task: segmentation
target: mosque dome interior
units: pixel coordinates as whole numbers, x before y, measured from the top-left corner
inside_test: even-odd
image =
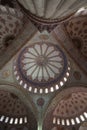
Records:
[[[87,0],[0,0],[0,130],[87,130]]]

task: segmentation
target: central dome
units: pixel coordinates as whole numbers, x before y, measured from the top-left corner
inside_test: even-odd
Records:
[[[33,43],[35,44],[26,47],[22,50],[18,57],[14,66],[14,73],[16,77],[16,78],[23,87],[29,89],[27,90],[32,91],[36,93],[38,92],[43,93],[43,90],[46,94],[47,93],[51,91],[53,92],[55,89],[59,89],[59,86],[63,86],[64,82],[67,81],[67,77],[69,76],[68,69],[69,69],[66,57],[62,51],[58,46],[47,42],[43,43],[37,42],[39,43]]]

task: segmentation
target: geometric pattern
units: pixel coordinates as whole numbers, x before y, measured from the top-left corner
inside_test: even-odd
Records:
[[[38,93],[44,93],[53,92],[63,86],[69,76],[70,67],[69,67],[67,59],[65,55],[61,49],[56,45],[52,43],[47,42],[43,43],[39,42],[37,43],[33,43],[35,44],[26,47],[21,51],[14,65],[14,74],[20,85],[24,87],[26,89],[31,92]]]
[[[20,11],[16,12],[17,11],[11,8],[7,8],[3,6],[0,6],[0,12],[1,10],[0,17],[0,55],[3,54],[3,50],[4,52],[8,47],[9,46],[11,45],[11,40],[13,40],[19,33],[22,28],[22,24],[21,20],[23,16],[21,12]]]
[[[77,88],[73,87],[73,88],[68,89],[60,93],[63,95],[62,98],[57,104],[53,111],[53,124],[63,125],[67,125],[67,126],[79,124],[86,120],[87,118],[87,89],[85,88],[79,88],[81,87]]]
[[[12,93],[8,92],[9,91],[0,90],[0,122],[7,123],[11,125],[14,124],[14,125],[21,124],[19,125],[27,123],[28,120],[26,108],[25,107],[18,97]]]
[[[84,14],[79,15],[81,16],[75,16],[71,18],[73,19],[71,19],[67,22],[65,24],[66,30],[72,40],[73,44],[73,45],[77,50],[78,48],[78,50],[83,57],[86,58],[87,56],[87,36],[86,38],[87,34],[87,9],[83,11]]]

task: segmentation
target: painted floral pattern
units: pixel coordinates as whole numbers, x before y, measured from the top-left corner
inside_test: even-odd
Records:
[[[56,48],[53,45],[49,46],[47,44],[43,43],[44,44],[35,44],[34,47],[32,47],[28,48],[27,52],[25,54],[24,52],[24,57],[22,61],[23,65],[23,70],[27,71],[26,72],[26,75],[29,76],[31,76],[32,80],[38,79],[36,80],[41,81],[43,81],[41,80],[47,81],[51,78],[55,78],[56,74],[58,74],[56,75],[60,74],[60,71],[63,67],[62,62],[63,64],[63,60],[61,56],[59,51],[54,49]]]

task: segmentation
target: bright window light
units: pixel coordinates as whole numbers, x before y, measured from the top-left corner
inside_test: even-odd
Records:
[[[25,123],[27,123],[27,117],[25,117],[24,120]]]
[[[65,125],[65,121],[66,120],[62,119],[62,125]]]
[[[20,118],[20,119],[19,123],[22,124],[23,122],[23,118]]]
[[[46,88],[45,91],[45,93],[48,93],[48,88]]]
[[[20,82],[20,85],[24,84],[23,83],[22,79]]]
[[[64,84],[61,80],[60,85],[61,86],[65,85]]]
[[[54,90],[53,86],[52,88],[51,86],[50,91],[53,92]]]
[[[57,123],[59,126],[60,122],[60,119],[57,119]]]
[[[80,115],[80,119],[83,121],[85,121],[85,119],[83,115]]]
[[[77,124],[81,123],[80,122],[80,120],[77,116],[76,119]]]
[[[6,124],[8,122],[9,118],[10,117],[6,117],[5,122]]]
[[[69,76],[69,73],[67,71],[66,75]]]
[[[70,67],[68,67],[68,70],[70,70]]]
[[[71,124],[74,125],[75,125],[75,123],[74,119],[71,119]]]
[[[64,79],[65,83],[67,80],[67,78],[65,76]]]
[[[40,89],[40,94],[43,93],[43,89]]]
[[[57,91],[59,88],[59,86],[57,85],[55,87]]]
[[[68,118],[66,121],[67,126],[71,125],[70,124],[70,122]]]
[[[84,115],[87,119],[87,113],[85,112],[84,111]]]
[[[11,118],[10,120],[10,124],[13,124],[14,118]]]
[[[4,120],[5,116],[1,116],[0,121],[2,122]]]
[[[18,124],[18,118],[16,118],[14,124]]]
[[[24,88],[26,89],[27,88],[27,84],[24,84]]]
[[[53,120],[53,124],[57,123],[56,122],[56,117],[54,117]]]
[[[32,89],[32,87],[29,87],[29,91],[33,90]]]
[[[16,79],[19,80],[19,76],[17,76]]]
[[[37,93],[37,88],[35,88],[34,91],[34,93]]]

